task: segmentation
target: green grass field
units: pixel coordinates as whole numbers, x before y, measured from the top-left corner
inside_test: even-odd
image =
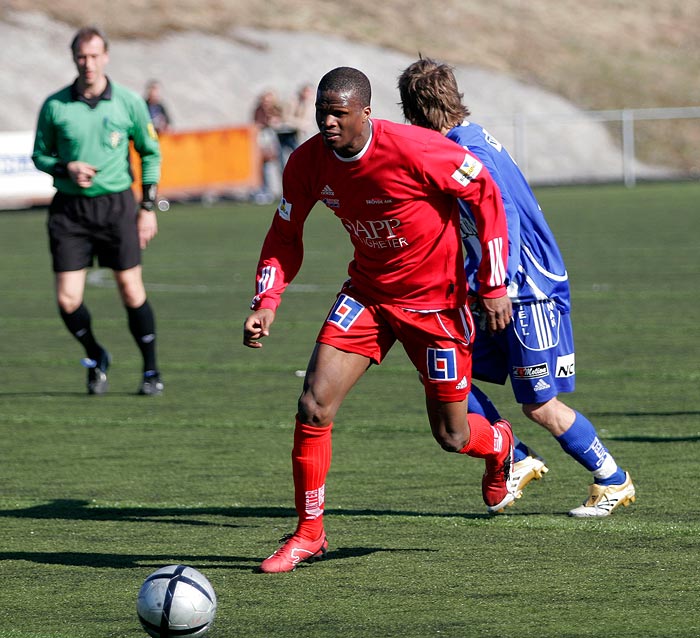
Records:
[[[305,367],[318,328],[344,276],[350,248],[338,223],[322,208],[309,219],[306,261],[294,286],[289,289],[265,347],[259,352],[241,346],[241,327],[248,310],[259,249],[273,210],[240,205],[176,206],[160,216],[161,232],[145,255],[145,280],[157,317],[165,396],[135,397],[141,365],[109,272],[93,271],[86,295],[96,333],[114,355],[108,396],[86,396],[80,350],[61,323],[55,309],[43,211],[0,213],[0,637],[5,638],[136,638],[143,635],[135,614],[135,598],[143,578],[160,566],[185,562],[206,574],[220,597],[212,638],[403,637],[683,638],[700,635],[700,510],[693,492],[700,448],[700,385],[698,336],[700,257],[700,184],[544,189],[537,192],[566,257],[572,281],[579,389],[566,401],[592,418],[608,447],[636,481],[638,503],[603,520],[571,520],[565,513],[585,498],[589,476],[565,455],[551,436],[522,417],[507,388],[485,386],[522,438],[547,459],[551,472],[502,517],[488,518],[480,496],[481,462],[443,453],[430,436],[419,382],[399,346],[353,390],[336,419],[333,465],[328,480],[326,527],[331,544],[330,559],[283,575],[256,575],[254,568],[295,524],[290,456],[294,412],[301,382],[294,372]]]

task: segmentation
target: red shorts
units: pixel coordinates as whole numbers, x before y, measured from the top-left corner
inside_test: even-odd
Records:
[[[373,362],[379,365],[397,339],[401,342],[407,354],[419,373],[427,396],[445,402],[455,402],[465,400],[470,390],[472,344],[475,330],[471,314],[467,307],[427,312],[410,311],[393,305],[362,302],[354,292],[352,296],[342,290],[319,333],[317,341],[334,347],[342,351],[358,354],[369,358]]]

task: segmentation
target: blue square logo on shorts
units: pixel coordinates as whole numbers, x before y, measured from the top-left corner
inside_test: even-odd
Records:
[[[364,309],[364,306],[352,298],[345,294],[340,294],[328,317],[327,321],[337,326],[344,331],[348,330],[356,320]]]
[[[455,348],[443,349],[427,348],[427,366],[429,379],[439,381],[455,381],[457,376]]]

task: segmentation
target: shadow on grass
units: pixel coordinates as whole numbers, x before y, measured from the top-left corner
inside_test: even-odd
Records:
[[[592,412],[588,413],[593,417],[663,417],[686,416],[700,416],[700,411],[694,410],[696,411],[662,411],[658,412],[644,411],[635,412],[619,411]]]
[[[606,435],[605,440],[626,442],[651,443],[666,443],[689,442],[696,442],[700,441],[700,435],[695,434],[686,436],[663,436],[641,435],[610,436]],[[664,412],[591,412],[590,417],[658,417],[663,418],[670,417],[693,416],[700,416],[700,411],[666,411]]]
[[[239,525],[218,522],[214,523],[196,519],[195,516],[217,515],[230,516],[228,508],[151,508],[129,507],[120,508],[108,507],[90,507],[90,502],[85,500],[71,499],[59,499],[47,503],[20,509],[0,510],[0,518],[60,519],[65,520],[138,522],[148,521],[162,523],[176,523],[181,525],[202,526],[214,525],[224,527],[239,527]]]
[[[91,501],[75,499],[58,499],[48,503],[17,509],[0,509],[0,518],[58,519],[65,520],[91,521],[150,522],[198,526],[241,527],[239,524],[200,520],[195,517],[216,516],[232,518],[292,518],[297,516],[294,508],[280,507],[99,507],[91,506]],[[485,513],[457,513],[396,510],[360,509],[325,509],[326,514],[352,516],[454,517],[473,519],[487,519],[492,517]]]
[[[700,442],[700,435],[680,436],[662,436],[640,435],[627,435],[625,436],[616,436],[618,437],[605,436],[605,440],[619,441],[624,442],[655,443],[667,443],[690,442]]]
[[[185,564],[200,570],[233,569],[248,571],[255,571],[264,557],[196,555],[154,554],[135,555],[86,552],[23,552],[0,552],[0,561],[26,561],[43,565],[57,565],[79,567],[123,569],[141,568],[154,570],[171,564]],[[378,553],[435,552],[439,550],[428,548],[388,548],[366,547],[342,547],[327,553],[327,559],[340,560],[362,557]]]
[[[231,518],[296,518],[296,511],[289,507],[91,507],[91,502],[77,499],[58,499],[50,502],[19,509],[0,509],[0,518],[29,518],[37,520],[58,519],[68,521],[106,521],[164,523],[183,525],[225,527],[244,527],[244,525],[217,521],[206,521],[195,518],[199,516],[221,516]],[[329,509],[325,513],[340,516],[410,516],[477,519],[489,519],[493,517],[485,513],[445,512],[428,512],[416,510],[342,509]]]

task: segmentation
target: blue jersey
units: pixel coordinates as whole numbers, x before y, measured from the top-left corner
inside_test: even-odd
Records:
[[[447,137],[470,151],[485,165],[497,184],[501,192],[507,219],[509,248],[507,269],[508,293],[513,303],[527,303],[538,300],[552,299],[562,312],[568,312],[570,308],[570,296],[567,271],[553,234],[529,185],[515,162],[503,146],[479,125],[466,121],[448,132]],[[470,289],[478,291],[478,283],[475,276],[481,260],[481,247],[477,235],[475,220],[466,202],[460,200],[461,228],[466,254],[465,269]]]

